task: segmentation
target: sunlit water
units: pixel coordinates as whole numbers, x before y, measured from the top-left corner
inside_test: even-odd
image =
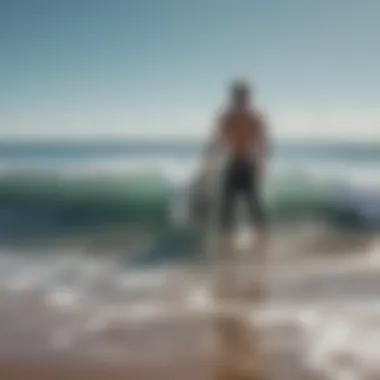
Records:
[[[268,272],[266,284],[270,297],[259,309],[249,302],[221,303],[213,299],[211,268],[195,269],[176,267],[147,270],[143,272],[130,272],[111,259],[92,258],[68,252],[57,253],[52,256],[11,254],[5,251],[0,255],[1,281],[0,306],[0,351],[3,356],[50,357],[64,357],[128,363],[167,362],[174,356],[196,355],[211,356],[215,345],[212,324],[212,316],[230,311],[238,313],[252,323],[261,325],[272,353],[282,355],[286,352],[295,354],[299,365],[324,375],[328,379],[343,379],[350,374],[364,380],[366,375],[380,376],[378,340],[380,336],[380,303],[376,299],[380,286],[380,280],[374,267],[376,254],[349,261],[305,266],[298,268],[277,267]]]
[[[259,309],[249,301],[239,301],[231,304],[215,300],[212,292],[213,266],[199,268],[172,267],[139,271],[129,268],[123,260],[93,256],[91,250],[84,250],[83,246],[66,246],[58,243],[42,252],[28,248],[10,249],[0,248],[0,354],[4,357],[31,357],[44,359],[63,357],[72,360],[91,360],[135,364],[166,364],[187,356],[211,358],[217,347],[213,319],[216,314],[235,312],[254,326],[258,323],[264,332],[264,340],[273,354],[273,363],[290,362],[292,367],[300,366],[331,380],[380,379],[380,353],[377,347],[380,336],[380,278],[377,273],[379,247],[373,246],[370,255],[358,251],[360,258],[353,261],[342,259],[334,264],[324,261],[318,264],[292,264],[285,268],[270,268],[266,282],[269,297]],[[97,157],[73,156],[69,150],[61,156],[26,157],[13,154],[0,166],[0,175],[19,170],[48,169],[66,178],[122,175],[126,173],[148,171],[161,173],[174,185],[184,189],[191,182],[198,165],[196,154],[184,155],[152,155]],[[307,160],[306,169],[302,157],[295,160],[278,157],[271,162],[269,175],[285,173],[284,169],[296,169],[315,178],[346,182],[374,191],[374,198],[368,197],[368,211],[380,213],[378,193],[380,182],[378,158],[372,157],[366,162],[353,160],[340,162]],[[278,378],[283,380],[284,365],[273,365]],[[304,247],[305,254],[309,254],[310,247]]]

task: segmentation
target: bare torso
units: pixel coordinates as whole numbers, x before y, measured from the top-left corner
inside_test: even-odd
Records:
[[[237,158],[248,159],[251,157],[255,149],[259,146],[262,141],[264,131],[264,127],[262,119],[256,111],[250,110],[236,110],[232,109],[223,115],[220,125],[221,131],[220,129],[222,140],[230,155]]]

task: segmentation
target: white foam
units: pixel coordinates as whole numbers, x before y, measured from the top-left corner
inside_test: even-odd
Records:
[[[139,273],[123,273],[109,260],[97,260],[93,258],[67,259],[62,258],[36,259],[5,258],[0,256],[1,262],[9,265],[8,281],[14,284],[15,279],[24,279],[24,285],[17,287],[18,293],[11,296],[14,301],[30,289],[31,283],[42,273],[43,278],[49,278],[49,286],[39,288],[48,309],[35,310],[32,314],[20,304],[15,313],[14,322],[24,326],[25,320],[32,329],[39,325],[47,310],[57,316],[51,322],[51,330],[41,326],[41,333],[49,334],[51,349],[64,351],[71,349],[85,339],[98,342],[96,346],[100,345],[102,335],[115,328],[121,329],[133,325],[142,327],[146,324],[176,320],[183,318],[199,319],[219,313],[236,313],[252,321],[268,326],[271,333],[280,338],[280,326],[291,326],[290,334],[297,334],[297,345],[301,345],[305,358],[305,363],[332,379],[338,379],[343,375],[360,377],[365,371],[380,374],[377,343],[380,338],[380,303],[372,300],[353,301],[319,304],[312,300],[308,303],[286,302],[279,304],[269,304],[264,308],[256,309],[249,303],[242,302],[223,304],[214,300],[211,294],[211,283],[206,281],[200,282],[200,275],[178,270],[170,270]],[[362,264],[357,261],[347,265],[326,263],[310,270],[294,269],[290,276],[306,282],[313,277],[329,272],[344,276],[348,273],[362,273],[376,270],[373,264],[362,260]],[[104,347],[104,353],[114,358],[121,354],[121,349],[113,345],[109,350]],[[348,368],[341,368],[342,357],[348,357],[354,364]],[[288,273],[279,281],[278,286],[285,286]],[[138,299],[132,300],[134,294],[139,294]],[[275,339],[275,344],[286,345]],[[168,295],[172,293],[177,295],[171,299]],[[88,278],[82,283],[79,278]],[[78,278],[75,282],[70,274]],[[293,345],[288,345],[291,350]]]

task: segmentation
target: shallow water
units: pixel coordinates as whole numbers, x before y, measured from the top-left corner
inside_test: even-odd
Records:
[[[116,240],[114,232],[106,238],[84,228],[94,224],[94,206],[102,203],[97,220],[108,231],[110,222],[120,222],[120,204],[123,208],[121,222],[133,220],[140,227],[144,222],[129,215],[137,200],[126,193],[129,175],[147,173],[145,178],[164,175],[163,197],[158,195],[159,211],[144,216],[145,221],[157,216],[159,226],[172,224],[166,204],[167,187],[181,193],[188,185],[198,165],[198,151],[182,149],[178,144],[140,146],[133,143],[127,146],[68,146],[64,144],[2,145],[0,151],[3,161],[0,170],[0,182],[11,191],[2,194],[0,229],[10,241],[0,249],[0,378],[11,378],[2,375],[3,363],[11,359],[18,361],[12,371],[30,358],[45,364],[56,360],[65,362],[64,367],[50,371],[49,380],[66,370],[64,379],[73,378],[73,363],[90,363],[91,370],[77,378],[95,378],[96,362],[109,369],[111,365],[154,368],[149,379],[157,379],[158,368],[174,368],[174,375],[161,378],[185,380],[187,372],[181,363],[201,372],[219,363],[215,359],[223,348],[217,338],[223,334],[216,321],[222,314],[246,323],[246,335],[250,337],[258,326],[263,334],[260,344],[269,356],[268,362],[274,379],[303,380],[305,374],[319,375],[322,379],[353,380],[380,379],[380,369],[377,363],[380,355],[376,347],[380,332],[379,279],[377,273],[379,247],[373,242],[356,244],[347,236],[331,239],[322,234],[318,239],[300,239],[309,233],[300,227],[292,227],[293,235],[286,234],[278,244],[281,248],[276,264],[272,262],[266,283],[267,299],[260,306],[248,299],[223,300],[214,299],[212,291],[212,265],[197,267],[181,266],[139,270],[129,267],[134,244],[147,240],[145,236],[135,236],[132,242],[125,237],[125,229]],[[295,180],[338,186],[339,204],[360,207],[366,219],[379,216],[379,148],[322,149],[276,152],[269,174],[293,185],[288,191],[294,195]],[[40,242],[19,242],[20,226],[27,231],[46,232]],[[250,267],[243,264],[238,270],[240,278],[251,278]],[[73,235],[56,237],[66,226],[73,227]],[[189,380],[211,378],[189,372]],[[168,248],[165,241],[160,253],[168,257]],[[88,193],[95,195],[95,205],[88,201]],[[124,372],[118,378],[139,378]],[[22,378],[33,378],[29,367]],[[294,201],[290,208],[300,205],[297,194]],[[301,260],[301,256],[310,256],[317,260]],[[21,176],[27,178],[19,183],[13,179]],[[114,375],[104,375],[102,379],[114,379]],[[24,202],[32,196],[29,209]],[[54,194],[49,203],[44,195]],[[354,186],[354,192],[349,191],[348,183]],[[99,184],[95,194],[93,183]],[[110,214],[110,198],[114,211]],[[42,377],[34,372],[34,378]],[[353,250],[353,257],[347,255]]]
[[[72,362],[89,360],[93,362],[120,363],[124,365],[170,365],[176,358],[180,361],[190,357],[194,360],[211,362],[218,351],[216,340],[215,317],[232,313],[245,321],[252,331],[259,325],[264,334],[262,343],[269,352],[271,366],[276,376],[289,370],[289,359],[300,372],[317,373],[327,379],[342,379],[345,372],[359,379],[380,377],[378,341],[380,334],[380,304],[377,299],[380,283],[375,264],[378,260],[378,247],[372,243],[370,250],[351,258],[338,258],[313,261],[307,260],[272,266],[267,275],[266,286],[268,297],[258,309],[256,303],[241,299],[226,302],[214,298],[212,292],[212,273],[210,268],[170,267],[140,271],[130,271],[113,258],[95,257],[79,254],[72,248],[50,255],[8,252],[0,253],[0,354],[2,358],[38,358],[45,361],[61,358]],[[297,379],[293,368],[289,378]]]

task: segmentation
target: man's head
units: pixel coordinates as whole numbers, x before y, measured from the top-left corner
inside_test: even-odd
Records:
[[[247,106],[249,103],[251,99],[251,92],[250,87],[248,83],[244,81],[237,81],[233,82],[230,88],[230,99],[233,106]]]

